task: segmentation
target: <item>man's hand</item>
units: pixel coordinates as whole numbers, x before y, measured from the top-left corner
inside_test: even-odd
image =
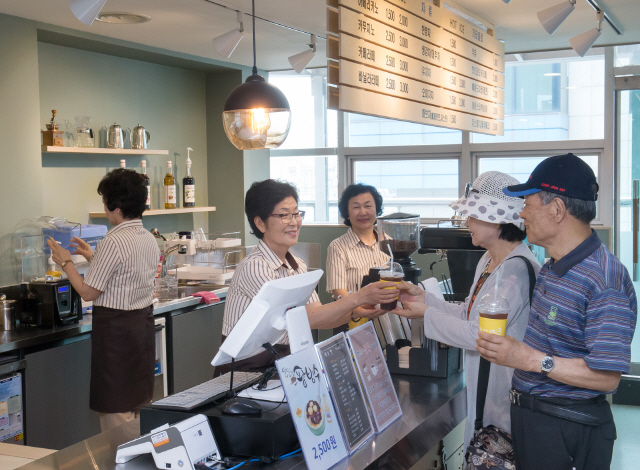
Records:
[[[359,317],[369,318],[371,319],[376,318],[388,312],[377,308],[373,305],[363,305],[354,311],[354,316]]]
[[[493,363],[504,366],[527,371],[540,371],[540,365],[541,357],[536,360],[536,356],[542,354],[510,336],[500,336],[483,332],[479,332],[479,336],[476,342],[476,348],[482,357]]]

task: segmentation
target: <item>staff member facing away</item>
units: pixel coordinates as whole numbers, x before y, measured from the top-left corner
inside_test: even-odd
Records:
[[[616,431],[611,410],[604,394],[616,392],[622,374],[629,371],[632,340],[637,320],[637,301],[633,285],[625,267],[602,243],[589,224],[595,218],[598,187],[594,173],[583,160],[571,153],[546,159],[534,169],[527,182],[505,188],[504,193],[510,196],[524,196],[525,206],[520,215],[525,221],[529,242],[546,248],[552,258],[540,270],[533,297],[528,326],[522,342],[510,336],[501,337],[480,332],[476,348],[489,361],[515,369],[510,393],[512,430],[517,469],[582,470],[602,470],[610,468]]]
[[[294,186],[284,182],[270,179],[253,183],[246,195],[245,210],[252,232],[260,241],[254,250],[238,264],[227,293],[223,323],[223,341],[230,332],[265,282],[307,272],[307,268],[304,262],[290,253],[288,249],[297,243],[305,211],[298,210],[298,193]],[[325,305],[320,303],[317,293],[313,293],[306,306],[308,316],[311,328],[330,328],[347,323],[351,318],[353,310],[362,305],[391,302],[400,292],[396,289],[382,289],[387,284],[379,282],[365,287],[356,293],[338,301]],[[273,355],[265,351],[259,355],[234,363],[234,370],[253,371],[263,371],[274,363]],[[282,354],[289,354],[288,336],[286,335],[275,347]],[[215,375],[230,371],[230,365],[216,367]],[[382,311],[372,309],[369,314],[372,317],[378,316]]]
[[[102,197],[107,218],[113,227],[98,244],[94,254],[86,242],[74,236],[72,245],[91,264],[84,280],[75,268],[70,253],[50,238],[47,242],[52,251],[53,260],[62,267],[73,287],[85,301],[93,301],[92,344],[90,393],[90,409],[99,412],[102,432],[136,418],[140,406],[151,401],[153,392],[155,357],[155,333],[153,313],[153,285],[160,253],[153,235],[143,228],[141,217],[146,205],[147,191],[143,178],[133,170],[117,169],[107,174],[98,185],[98,192]]]
[[[335,301],[359,290],[364,276],[368,274],[370,268],[378,267],[389,261],[390,257],[379,249],[378,234],[374,227],[377,217],[382,214],[383,199],[375,187],[359,183],[350,185],[344,190],[338,203],[338,207],[345,224],[349,229],[344,235],[332,241],[328,248],[326,265],[327,275],[327,292],[332,294]],[[359,318],[366,315],[370,311],[364,307],[358,307],[353,312],[353,317]]]

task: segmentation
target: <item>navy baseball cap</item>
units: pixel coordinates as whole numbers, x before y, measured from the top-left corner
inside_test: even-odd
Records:
[[[569,154],[560,155],[547,158],[537,165],[526,183],[510,186],[503,189],[504,195],[522,197],[542,191],[554,193],[572,198],[590,201],[596,201],[599,188],[592,168],[580,158],[570,152]]]

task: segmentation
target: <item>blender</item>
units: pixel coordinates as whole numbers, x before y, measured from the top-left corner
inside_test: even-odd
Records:
[[[75,147],[84,148],[94,148],[93,132],[89,125],[91,118],[90,116],[75,116],[76,125],[75,127],[76,131],[75,138]]]
[[[409,282],[416,284],[422,273],[410,256],[420,248],[420,216],[416,214],[398,213],[392,214],[378,218],[379,244],[381,251],[390,255],[393,254],[394,261],[400,264],[404,273],[404,279]]]

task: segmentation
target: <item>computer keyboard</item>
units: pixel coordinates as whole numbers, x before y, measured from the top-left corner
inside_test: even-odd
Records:
[[[167,409],[185,410],[189,410],[214,401],[224,397],[230,389],[230,373],[225,373],[213,379],[193,387],[162,399],[152,403],[152,407],[159,407]],[[263,373],[255,372],[234,372],[233,377],[233,391],[237,392],[250,386],[259,381]]]

